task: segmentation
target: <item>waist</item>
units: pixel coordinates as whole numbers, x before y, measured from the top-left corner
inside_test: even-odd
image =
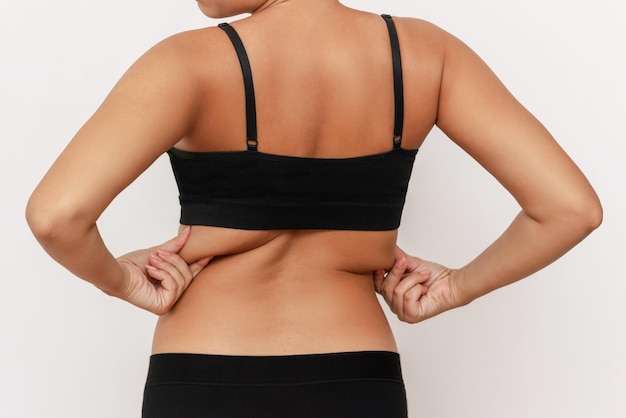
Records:
[[[241,354],[258,355],[370,350],[395,351],[396,347],[388,324],[374,291],[372,270],[391,267],[396,232],[324,231],[243,231],[221,228],[193,227],[191,236],[181,255],[189,261],[216,254],[225,254],[214,258],[194,280],[171,311],[159,318],[152,352],[194,352],[208,354]]]
[[[210,354],[254,355],[278,355],[372,350],[397,351],[391,330],[374,291],[371,274],[356,274],[344,272],[324,273],[308,270],[307,266],[295,266],[287,271],[256,272],[249,265],[233,270],[229,264],[217,263],[197,276],[172,310],[158,319],[152,353],[187,352]]]

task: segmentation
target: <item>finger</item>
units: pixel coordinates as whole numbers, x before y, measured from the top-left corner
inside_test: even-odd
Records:
[[[417,271],[421,272],[422,271],[426,271],[428,268],[427,263],[423,260],[417,257],[411,256],[407,258],[407,271]]]
[[[158,287],[156,291],[156,296],[154,297],[153,302],[155,313],[164,312],[170,309],[174,301],[178,299],[174,296],[177,292],[177,284],[167,272],[153,266],[147,266],[146,270],[149,277],[158,282]]]
[[[213,257],[207,257],[197,261],[188,266],[187,262],[177,254],[173,254],[159,249],[157,252],[158,257],[164,261],[169,263],[176,269],[174,270],[168,269],[173,278],[178,282],[178,293],[177,297],[180,297],[190,284],[192,279],[204,268]]]
[[[159,270],[167,275],[167,279],[171,279],[172,283],[168,289],[172,290],[179,296],[182,292],[186,286],[185,285],[186,281],[183,273],[179,271],[177,267],[168,261],[164,260],[159,254],[162,254],[162,252],[151,254],[150,259],[150,264],[153,266],[158,268]],[[185,269],[187,266],[185,263]]]
[[[428,267],[424,269],[430,271],[430,275],[427,281],[423,283],[426,286],[430,286],[441,278],[450,274],[450,269],[437,264],[426,261],[424,263]]]
[[[188,281],[192,278],[192,274],[186,261],[181,257],[177,254],[168,252],[161,249],[156,251],[158,258],[170,264],[174,267],[176,272],[186,281]]]
[[[418,283],[423,285],[428,286],[432,273],[430,270],[423,270],[419,271],[415,271],[411,273],[411,275],[417,282]]]
[[[179,293],[178,298],[185,291],[193,279],[209,262],[214,257],[206,257],[195,262],[190,265],[181,257],[177,254],[168,253],[162,250],[158,250],[157,253],[159,257],[168,262],[176,268],[176,272],[171,273],[174,277],[178,272],[180,277],[175,276],[174,278],[179,282]]]
[[[407,310],[407,304],[409,305],[415,302],[415,292],[411,290],[424,285],[421,284],[423,278],[418,274],[411,274],[409,275],[405,275],[402,279],[396,286],[393,291],[392,311],[400,316]]]
[[[191,273],[193,279],[199,272],[203,270],[213,257],[211,256],[212,257],[207,257],[197,261],[188,266]]]
[[[373,278],[375,291],[380,294],[382,294],[382,284],[385,278],[385,271],[381,269],[373,271]]]
[[[399,283],[402,279],[406,269],[406,262],[407,264],[406,257],[402,256],[396,260],[392,268],[384,279],[381,286],[381,293],[390,307],[394,313],[398,313],[394,309],[394,298],[395,290]]]
[[[395,259],[396,261],[404,257],[407,261],[406,272],[418,271],[425,267],[424,260],[417,257],[411,256],[405,253],[400,247],[396,245],[395,250]]]
[[[192,227],[188,226],[182,230],[179,235],[175,237],[156,247],[156,249],[160,249],[172,253],[178,253],[183,247],[186,243],[190,235]]]
[[[419,318],[419,309],[421,297],[427,293],[428,289],[427,287],[421,284],[416,284],[404,293],[404,301],[402,314],[397,316],[404,322],[413,323],[418,322]]]
[[[175,239],[175,241],[176,249],[171,252],[173,252],[178,253],[184,246],[187,242],[191,234],[191,226],[186,226],[179,234]]]
[[[159,270],[155,267],[150,265],[146,265],[145,268],[147,277],[151,284],[155,287],[159,285],[162,279],[160,276],[156,277],[152,277],[155,270]]]
[[[394,249],[394,257],[396,262],[402,258],[407,258],[407,255],[397,244]]]

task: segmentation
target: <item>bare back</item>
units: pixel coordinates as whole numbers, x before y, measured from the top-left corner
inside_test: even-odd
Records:
[[[158,278],[147,274],[151,248],[132,253],[140,261],[134,263],[114,258],[99,235],[96,221],[115,197],[172,146],[189,151],[233,151],[246,149],[243,80],[234,49],[221,29],[211,28],[178,34],[157,44],[130,67],[95,113],[76,134],[31,195],[27,208],[27,221],[48,253],[73,273],[107,292],[160,315],[171,310],[159,319],[153,351],[262,354],[391,349],[396,347],[373,290],[372,271],[392,266],[396,231],[360,232],[310,230],[250,231],[195,226],[180,255],[188,262],[216,255],[179,299],[190,278],[191,266],[197,274],[203,262],[187,264],[184,280],[176,273],[150,269]],[[423,320],[527,276],[563,254],[601,222],[602,208],[591,185],[546,129],[513,96],[489,68],[468,46],[433,25],[414,19],[394,18],[402,56],[404,103],[403,148],[417,149],[434,124],[489,172],[509,191],[523,209],[508,228],[490,247],[468,264],[407,305],[422,312],[406,312],[398,285],[382,289],[385,299],[402,320]],[[250,18],[233,23],[250,57],[257,101],[259,151],[263,153],[318,158],[365,156],[390,150],[394,120],[392,61],[384,22],[379,16],[346,8],[335,1],[274,1],[260,3]],[[231,2],[199,2],[200,8],[238,10]],[[178,237],[164,244],[168,251],[179,252]],[[153,280],[167,280],[171,287],[154,286]],[[218,172],[228,165],[212,165]]]
[[[153,352],[190,352],[260,355],[364,350],[395,350],[395,343],[373,289],[372,272],[377,269],[389,269],[393,263],[397,231],[247,231],[194,225],[190,239],[180,254],[189,261],[212,255],[217,256],[194,280],[172,311],[159,319]],[[288,8],[260,14],[233,24],[245,44],[253,72],[257,109],[259,150],[273,154],[321,158],[342,158],[386,152],[392,147],[394,107],[390,44],[384,21],[379,16],[337,6],[331,12],[312,9],[312,14],[294,20]],[[193,129],[176,147],[187,151],[221,151],[244,150],[246,146],[243,82],[235,51],[225,34],[216,27],[182,34],[193,53],[190,61],[201,92],[202,104]],[[403,148],[417,149],[435,122],[441,65],[434,48],[407,41],[412,32],[419,32],[421,22],[398,20],[397,24],[404,63],[405,118]]]

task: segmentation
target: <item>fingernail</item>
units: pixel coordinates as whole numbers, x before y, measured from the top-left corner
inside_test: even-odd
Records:
[[[159,256],[163,256],[167,257],[167,256],[171,255],[171,253],[167,251],[160,249],[158,250],[157,251],[157,252]]]

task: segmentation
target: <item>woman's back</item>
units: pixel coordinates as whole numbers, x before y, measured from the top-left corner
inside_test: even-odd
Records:
[[[253,17],[225,26],[184,33],[162,42],[135,63],[60,156],[30,198],[27,210],[28,222],[45,249],[66,268],[106,292],[159,315],[151,360],[144,400],[144,416],[378,416],[407,418],[405,395],[395,341],[374,292],[374,285],[401,321],[417,322],[468,303],[491,291],[519,280],[555,260],[601,223],[602,211],[597,196],[583,175],[544,128],[511,95],[489,69],[468,47],[439,29],[418,20],[382,17],[342,7],[336,0],[198,0],[209,17],[251,12]],[[434,123],[508,189],[523,209],[510,226],[492,245],[461,269],[451,269],[410,256],[394,246],[413,156]],[[96,222],[109,203],[158,157],[168,150],[181,194],[181,224],[193,226],[169,242],[114,258],[100,237]],[[239,45],[238,32],[250,61],[253,86]],[[398,49],[402,54],[402,83],[398,72]],[[316,197],[329,204],[322,210]],[[360,207],[352,220],[352,205]],[[397,26],[399,49],[392,27]],[[251,108],[253,90],[257,109]]]
[[[155,339],[154,352],[188,351],[213,353],[266,354],[374,350],[395,350],[393,339],[374,293],[371,273],[377,269],[389,269],[393,263],[396,231],[279,230],[269,231],[248,231],[226,228],[194,226],[189,240],[180,255],[190,262],[207,256],[218,255],[194,281],[172,311],[160,319]],[[233,25],[242,40],[249,58],[254,84],[258,130],[258,150],[264,153],[313,158],[346,158],[383,153],[394,148],[394,84],[389,33],[382,17],[335,5],[331,11],[312,8],[311,13],[294,15],[286,5],[254,15]],[[175,147],[190,152],[242,151],[246,149],[246,121],[244,85],[235,49],[224,32],[216,27],[179,35],[189,49],[193,72],[198,78],[202,100],[194,128]],[[413,90],[404,88],[407,114],[402,143],[404,149],[417,149],[434,123],[441,62],[427,55],[433,51],[415,46],[417,52],[401,49],[404,66],[404,86],[411,85]],[[403,25],[398,25],[400,41],[408,35]],[[426,24],[407,20],[407,25],[417,28]]]
[[[394,92],[390,41],[385,22],[380,16],[333,5],[332,12],[313,6],[303,15],[302,4],[298,4],[297,15],[290,14],[290,4],[282,4],[233,24],[243,43],[250,60],[256,98],[259,144],[259,150],[267,153],[311,157],[349,157],[383,152],[391,149],[394,124]],[[244,87],[239,63],[233,46],[224,32],[217,28],[208,28],[179,35],[187,50],[188,59],[198,83],[202,101],[193,129],[176,147],[196,151],[244,150],[246,146]],[[435,45],[428,35],[435,31],[431,26],[418,20],[393,18],[399,34],[404,70],[405,117],[403,148],[417,149],[435,122],[443,58],[442,48]]]

